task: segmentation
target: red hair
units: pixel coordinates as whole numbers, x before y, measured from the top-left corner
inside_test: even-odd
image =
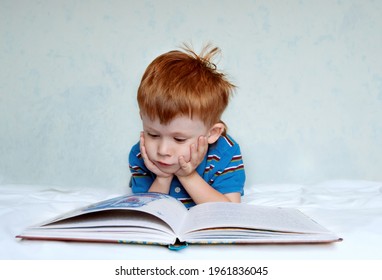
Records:
[[[160,123],[166,124],[170,122],[173,118],[181,115],[191,117],[199,117],[206,125],[211,126],[215,123],[220,122],[221,116],[228,104],[229,99],[235,87],[226,79],[224,74],[217,71],[216,66],[211,62],[212,58],[221,51],[216,47],[211,49],[210,46],[206,46],[199,55],[186,46],[182,51],[175,50],[161,55],[152,61],[147,68],[142,78],[138,91],[137,99],[141,113],[146,115],[151,119],[159,118]]]

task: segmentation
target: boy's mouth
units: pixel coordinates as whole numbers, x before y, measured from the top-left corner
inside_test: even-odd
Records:
[[[170,164],[159,161],[156,161],[157,165],[161,167],[169,167],[173,165],[174,164]]]

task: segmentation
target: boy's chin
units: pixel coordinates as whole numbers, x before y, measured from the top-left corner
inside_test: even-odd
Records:
[[[168,174],[172,174],[176,173],[179,169],[181,167],[173,165],[171,166],[166,166],[156,165],[161,171]]]

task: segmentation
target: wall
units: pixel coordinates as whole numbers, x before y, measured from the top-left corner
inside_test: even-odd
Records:
[[[334,179],[382,180],[382,31],[382,1],[299,1],[295,0],[285,1],[169,1],[100,1],[0,0],[0,183],[52,184],[66,186],[126,186],[129,176],[127,157],[130,148],[137,140],[141,129],[135,97],[140,78],[147,64],[159,54],[177,48],[183,42],[192,42],[197,51],[208,41],[222,48],[222,56],[218,65],[239,88],[224,116],[230,132],[241,145],[247,170],[248,184],[288,182],[303,183]]]

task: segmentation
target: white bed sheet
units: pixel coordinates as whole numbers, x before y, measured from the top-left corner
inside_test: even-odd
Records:
[[[20,233],[24,228],[78,207],[123,194],[123,189],[97,189],[85,188],[69,189],[53,186],[9,185],[0,185],[0,259],[7,260],[21,260],[41,259],[45,260],[82,259],[132,259],[136,260],[155,259],[286,259],[382,259],[382,183],[365,181],[329,181],[310,185],[274,184],[255,185],[246,188],[246,193],[243,199],[243,203],[265,205],[293,207],[298,208],[324,226],[344,239],[342,243],[306,245],[193,245],[181,251],[170,251],[166,247],[158,246],[87,243],[18,240],[14,236]]]

